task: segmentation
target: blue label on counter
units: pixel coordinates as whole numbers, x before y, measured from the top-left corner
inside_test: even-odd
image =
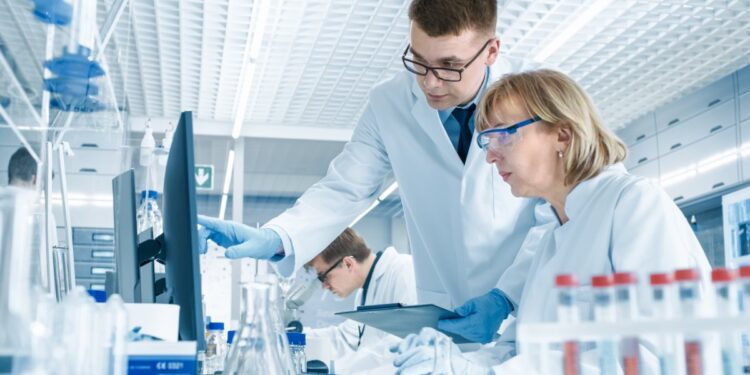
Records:
[[[186,356],[130,356],[128,363],[128,374],[133,375],[154,375],[159,374],[182,375],[194,375],[197,371],[196,357]]]

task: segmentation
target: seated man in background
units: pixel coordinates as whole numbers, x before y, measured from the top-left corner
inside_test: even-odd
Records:
[[[398,253],[392,246],[375,255],[361,237],[352,228],[347,228],[329,246],[305,265],[315,270],[324,288],[341,297],[347,297],[353,292],[357,291],[356,306],[395,303],[411,305],[416,303],[416,290],[412,256]],[[353,371],[362,371],[365,367],[376,366],[387,360],[384,356],[389,346],[401,339],[387,333],[351,320],[347,320],[335,326],[305,330],[309,345],[322,345],[330,343],[331,359],[336,360],[336,373],[349,373]]]

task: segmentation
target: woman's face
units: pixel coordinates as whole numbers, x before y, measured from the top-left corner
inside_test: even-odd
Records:
[[[487,148],[486,161],[495,165],[503,180],[509,184],[513,195],[517,197],[546,197],[545,192],[551,191],[564,182],[563,174],[562,161],[557,151],[564,151],[565,143],[560,141],[559,132],[541,121],[537,121],[529,125],[518,128],[515,133],[505,135],[505,139],[493,139]],[[508,100],[496,106],[490,115],[489,120],[493,128],[506,128],[535,116],[529,113],[514,100]]]

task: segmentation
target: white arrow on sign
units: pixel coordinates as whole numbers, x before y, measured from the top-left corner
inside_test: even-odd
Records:
[[[205,184],[209,178],[209,176],[203,168],[199,168],[196,176],[196,180],[200,186]]]

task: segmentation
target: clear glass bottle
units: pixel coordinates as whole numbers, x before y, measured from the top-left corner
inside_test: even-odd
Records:
[[[224,324],[221,322],[212,322],[207,325],[207,333],[205,357],[203,374],[213,375],[216,371],[223,371],[223,367],[226,354],[226,341],[224,337]]]
[[[307,363],[305,351],[306,341],[305,333],[291,332],[286,333],[290,349],[290,353],[295,370],[297,374],[307,373]]]
[[[163,233],[163,228],[162,215],[159,208],[157,200],[158,198],[158,193],[153,190],[146,190],[141,192],[141,203],[137,211],[137,225],[139,234],[140,233],[152,227],[153,237],[155,238]]]
[[[637,276],[631,272],[618,272],[614,274],[614,283],[617,321],[631,321],[636,319],[638,309],[636,292]],[[640,348],[638,337],[633,336],[629,337],[622,337],[620,345],[620,354],[622,361],[624,375],[637,375],[641,373]]]
[[[596,322],[612,323],[616,321],[616,314],[614,301],[613,278],[609,275],[597,275],[592,277],[593,310],[594,320]],[[599,356],[599,367],[601,375],[616,375],[618,371],[617,346],[616,337],[602,339],[597,343]]]
[[[575,323],[579,321],[579,314],[578,307],[576,303],[577,296],[578,281],[576,275],[566,274],[556,275],[555,284],[557,292],[557,323]],[[580,350],[578,341],[572,340],[563,343],[563,373],[566,375],[576,375],[580,374]]]
[[[293,375],[295,370],[289,365],[291,358],[282,358],[282,354],[277,348],[279,332],[272,320],[270,294],[271,285],[265,283],[252,282],[243,287],[244,300],[246,304],[241,319],[240,327],[225,364],[225,374],[268,374]]]

